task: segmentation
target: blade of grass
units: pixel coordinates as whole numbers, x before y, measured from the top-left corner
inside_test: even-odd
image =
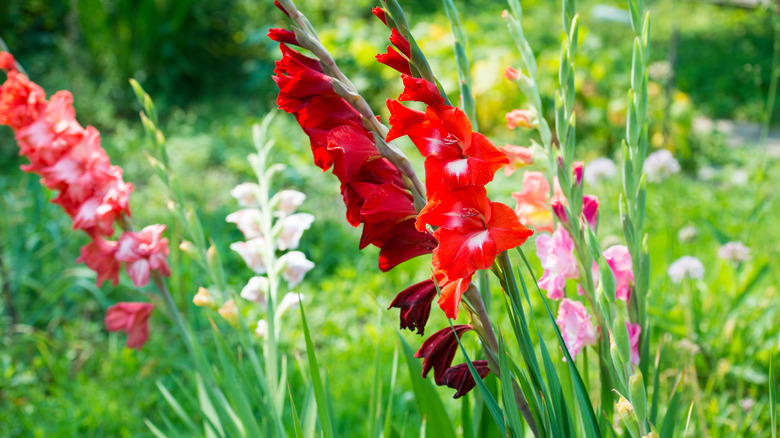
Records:
[[[774,349],[773,349],[770,356],[769,377],[769,384],[770,414],[772,433],[772,438],[777,438],[777,387],[775,381],[775,373],[773,359],[774,353]]]
[[[507,355],[503,338],[503,336],[499,331],[499,349],[498,353],[499,359],[499,368],[501,376],[502,397],[508,425],[511,432],[514,437],[521,438],[524,436],[523,429],[520,417],[513,395],[513,391],[512,382],[513,376],[509,366]]]
[[[302,323],[305,339],[308,360],[315,397],[321,425],[324,438],[334,438],[334,432],[329,409],[327,405],[327,395],[324,388],[321,376],[305,314],[303,300],[299,298],[299,306]]]
[[[171,394],[159,380],[156,380],[156,385],[170,406],[190,432],[194,434],[198,434],[198,428],[181,406],[177,399]]]
[[[682,385],[685,377],[685,370],[675,388],[662,423],[660,431],[660,436],[665,437],[669,437],[673,434],[676,422],[676,416],[679,409]]]
[[[386,406],[383,433],[383,438],[388,438],[392,436],[392,423],[394,391],[396,383],[399,358],[399,348],[398,343],[396,343],[394,349],[393,361],[388,399]]]
[[[295,434],[295,438],[304,438],[300,420],[298,415],[292,395],[292,394],[288,385],[288,392],[290,400],[290,405],[293,418],[293,422]]]

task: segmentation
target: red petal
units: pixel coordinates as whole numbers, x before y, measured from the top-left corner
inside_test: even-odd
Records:
[[[402,55],[391,46],[387,46],[387,52],[384,54],[377,54],[376,57],[377,61],[390,67],[405,75],[411,75],[410,65],[408,59],[403,57]]]
[[[409,75],[402,75],[402,79],[404,86],[404,90],[399,97],[399,101],[415,101],[422,102],[430,106],[438,106],[443,104],[444,100],[441,96],[436,85],[431,82],[421,78],[415,78]]]
[[[513,210],[508,206],[504,204],[496,202],[491,202],[491,215],[487,226],[496,243],[496,251],[499,252],[522,245],[534,232],[522,225]]]
[[[442,196],[430,201],[419,214],[416,223],[419,229],[424,229],[425,224],[450,230],[461,231],[483,228],[487,222],[486,213],[491,209],[484,186],[472,186],[465,190],[454,192],[443,192]]]

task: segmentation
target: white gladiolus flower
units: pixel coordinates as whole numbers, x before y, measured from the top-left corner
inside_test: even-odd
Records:
[[[253,239],[262,235],[262,230],[261,226],[262,220],[262,214],[260,210],[253,208],[245,208],[230,214],[226,218],[227,222],[236,224],[239,229],[247,239]]]
[[[617,172],[617,168],[614,162],[610,158],[603,157],[592,160],[584,168],[584,179],[588,184],[597,185],[601,180],[608,179],[615,175]]]
[[[254,183],[241,183],[234,187],[230,192],[230,193],[238,202],[240,206],[247,207],[254,207],[258,205],[257,194],[260,190],[259,184]]]
[[[279,317],[289,310],[297,307],[302,300],[304,300],[304,295],[293,292],[288,292],[282,299],[277,308],[276,313]]]
[[[680,166],[678,162],[673,156],[671,152],[665,149],[662,149],[650,154],[646,159],[644,166],[644,170],[647,176],[647,180],[651,182],[659,182],[674,174],[679,173],[680,169]]]
[[[240,296],[246,300],[261,303],[265,302],[265,296],[269,289],[269,281],[266,277],[260,276],[253,276],[248,282],[242,290]]]
[[[719,248],[717,255],[720,258],[729,261],[737,263],[749,261],[751,258],[750,249],[741,242],[728,242]]]
[[[704,267],[702,263],[698,258],[690,256],[683,256],[671,264],[668,269],[668,274],[674,283],[680,283],[684,278],[697,279],[703,278],[704,272]]]
[[[278,249],[283,251],[286,250],[297,249],[301,238],[304,231],[310,228],[311,224],[314,220],[314,216],[307,213],[298,213],[281,219],[281,227],[280,234],[276,237],[276,242]]]
[[[258,274],[262,274],[266,272],[267,268],[264,263],[262,256],[266,247],[266,241],[261,237],[257,237],[245,242],[236,242],[231,244],[230,248],[241,256],[249,268]]]
[[[306,198],[305,194],[301,192],[293,190],[282,190],[277,194],[279,202],[275,212],[275,216],[285,216],[291,214],[303,203]]]
[[[313,268],[315,264],[307,259],[306,258],[305,254],[299,251],[292,251],[281,256],[277,262],[278,267],[281,271],[282,278],[288,282],[289,287],[293,287],[300,283],[307,272]]]
[[[267,332],[268,328],[268,326],[267,322],[263,319],[259,320],[258,321],[255,330],[255,334],[260,338],[264,337]]]

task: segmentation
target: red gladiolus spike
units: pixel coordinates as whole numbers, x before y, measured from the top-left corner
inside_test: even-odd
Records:
[[[355,177],[361,170],[366,162],[373,157],[380,157],[373,140],[364,129],[360,129],[356,127],[347,125],[343,125],[335,128],[330,131],[327,137],[328,141],[327,149],[334,161],[333,173],[344,183],[353,181]]]
[[[453,398],[457,399],[468,393],[476,386],[476,382],[466,363],[450,367],[442,377],[442,384],[457,390]],[[486,360],[475,360],[472,364],[480,377],[484,379],[488,375],[490,371]]]
[[[278,42],[290,44],[300,46],[300,45],[294,32],[284,29],[275,28],[271,28],[268,32],[267,36],[271,39]]]
[[[399,101],[413,101],[422,102],[427,105],[436,107],[444,104],[444,100],[435,84],[422,78],[415,78],[410,75],[402,75],[402,79],[404,87],[402,94],[398,98]]]
[[[449,369],[456,353],[458,348],[457,338],[459,338],[466,332],[473,329],[471,325],[457,325],[453,328],[447,327],[431,335],[422,345],[414,357],[423,359],[422,368],[422,377],[424,378],[432,368],[434,371],[434,379],[437,384],[441,384],[444,373]]]
[[[416,330],[419,335],[424,335],[424,329],[430,314],[432,302],[437,293],[436,286],[433,281],[429,279],[418,283],[409,287],[398,294],[388,308],[396,308],[400,309],[400,328],[412,331]]]
[[[375,7],[372,9],[372,13],[378,18],[387,26],[386,13],[384,9],[379,7]]]
[[[123,331],[127,333],[127,347],[140,350],[148,339],[148,320],[154,307],[151,303],[131,302],[122,302],[112,306],[107,310],[104,323],[109,331]]]
[[[400,34],[397,29],[393,28],[391,32],[389,39],[392,44],[401,51],[402,54],[411,59],[411,50],[409,41]]]
[[[387,46],[387,52],[383,54],[378,54],[375,56],[377,61],[394,69],[402,74],[411,75],[411,71],[408,59],[403,56],[391,46]]]
[[[7,79],[4,84],[0,87],[0,125],[9,125],[13,130],[18,130],[34,122],[44,111],[46,107],[46,102],[45,93],[41,87],[31,81],[24,75],[15,71],[10,71],[7,75]]]

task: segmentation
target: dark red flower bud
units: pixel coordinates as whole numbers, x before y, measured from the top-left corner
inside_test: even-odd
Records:
[[[436,296],[436,285],[432,280],[428,279],[411,286],[399,293],[388,308],[400,308],[400,328],[412,331],[416,329],[418,334],[423,335],[425,325],[429,317],[431,308],[432,301]]]
[[[408,58],[411,58],[411,50],[409,41],[401,35],[397,29],[393,28],[391,32],[391,36],[389,38],[390,42]]]
[[[443,375],[441,384],[457,390],[453,398],[457,399],[464,395],[474,388],[476,383],[474,378],[466,363],[450,367]],[[480,377],[484,379],[490,371],[486,360],[479,360],[471,362],[473,365]]]
[[[377,61],[390,67],[406,75],[411,75],[411,70],[409,65],[409,61],[391,46],[387,46],[387,53],[383,54],[377,54],[376,57]]]
[[[416,358],[423,358],[422,369],[422,377],[424,378],[432,368],[434,372],[435,381],[438,385],[442,385],[444,373],[449,369],[453,360],[458,347],[458,339],[466,332],[473,329],[471,325],[455,325],[454,329],[447,327],[431,335],[423,344],[415,355]]]
[[[375,7],[372,9],[372,13],[377,17],[387,26],[386,14],[384,9],[379,7]]]
[[[284,29],[275,28],[271,28],[268,32],[268,37],[273,40],[282,43],[292,44],[293,45],[300,46],[297,40],[295,33],[291,31]]]

